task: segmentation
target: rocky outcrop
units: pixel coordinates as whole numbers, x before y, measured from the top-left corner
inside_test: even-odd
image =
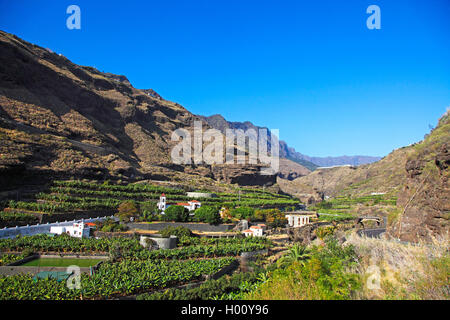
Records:
[[[388,228],[388,235],[406,241],[430,241],[449,232],[450,194],[449,175],[450,155],[449,151],[450,137],[450,122],[448,111],[440,120],[438,125],[422,143],[415,145],[415,152],[408,159],[405,166],[407,180],[405,185],[399,194],[397,203],[400,213]]]
[[[279,162],[279,168],[278,177],[283,178],[281,179],[293,180],[302,176],[304,176],[308,175],[311,171],[307,168],[293,161],[286,159],[280,159]]]
[[[261,169],[265,167],[261,165],[248,165],[244,166],[240,165],[216,165],[211,168],[214,179],[221,182],[228,183],[251,186],[252,185],[256,186],[256,185],[260,186],[264,185],[268,186],[272,185],[276,183],[277,174],[265,175],[261,174]]]

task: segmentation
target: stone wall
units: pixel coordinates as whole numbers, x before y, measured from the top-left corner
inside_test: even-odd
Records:
[[[233,224],[228,224],[212,225],[204,223],[193,223],[171,222],[157,222],[153,223],[130,223],[126,224],[131,228],[129,229],[152,230],[159,231],[164,229],[169,226],[176,227],[182,226],[188,228],[192,231],[213,232],[224,232],[229,231],[233,229],[235,225]]]

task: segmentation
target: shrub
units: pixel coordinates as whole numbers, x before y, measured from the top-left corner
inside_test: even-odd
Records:
[[[335,228],[334,226],[328,226],[324,227],[320,227],[315,230],[315,233],[318,238],[323,240],[324,239],[334,234]]]
[[[179,239],[183,237],[191,237],[192,235],[192,233],[190,229],[185,227],[179,226],[177,227],[169,226],[159,232],[164,237],[168,237],[172,235],[175,236],[177,236]]]
[[[202,206],[195,211],[195,215],[194,217],[195,221],[205,222],[211,224],[216,224],[220,223],[221,219],[220,216],[219,211],[217,208],[208,206]]]
[[[253,208],[249,207],[239,207],[231,210],[231,215],[236,218],[239,219],[248,219],[254,216],[255,211]]]
[[[310,259],[302,262],[295,261],[290,266],[285,269],[276,269],[270,276],[269,280],[247,295],[246,298],[258,300],[263,299],[273,300],[277,299],[290,300],[320,300],[353,299],[358,291],[361,287],[361,279],[359,275],[348,271],[355,267],[357,259],[353,246],[340,246],[335,239],[326,242],[326,247],[315,246],[311,248]]]

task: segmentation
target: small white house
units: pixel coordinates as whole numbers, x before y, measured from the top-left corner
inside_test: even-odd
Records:
[[[78,223],[75,223],[71,226],[52,226],[50,229],[50,233],[57,234],[59,235],[65,233],[71,236],[71,237],[84,238],[88,238],[90,235],[90,227],[88,227],[82,222]]]
[[[308,215],[303,215],[293,214],[292,214],[284,216],[286,217],[288,221],[288,225],[291,227],[301,227],[305,225],[310,223],[310,216]]]
[[[243,231],[242,232],[246,237],[253,236],[258,237],[262,237],[264,234],[265,229],[265,225],[259,224],[261,225],[251,226],[250,228]]]

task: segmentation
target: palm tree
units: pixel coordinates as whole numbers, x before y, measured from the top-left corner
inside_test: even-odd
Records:
[[[278,267],[285,267],[293,263],[294,262],[298,262],[303,265],[307,262],[306,261],[311,257],[310,251],[306,246],[296,243],[289,250],[289,252],[279,259],[277,262]]]

